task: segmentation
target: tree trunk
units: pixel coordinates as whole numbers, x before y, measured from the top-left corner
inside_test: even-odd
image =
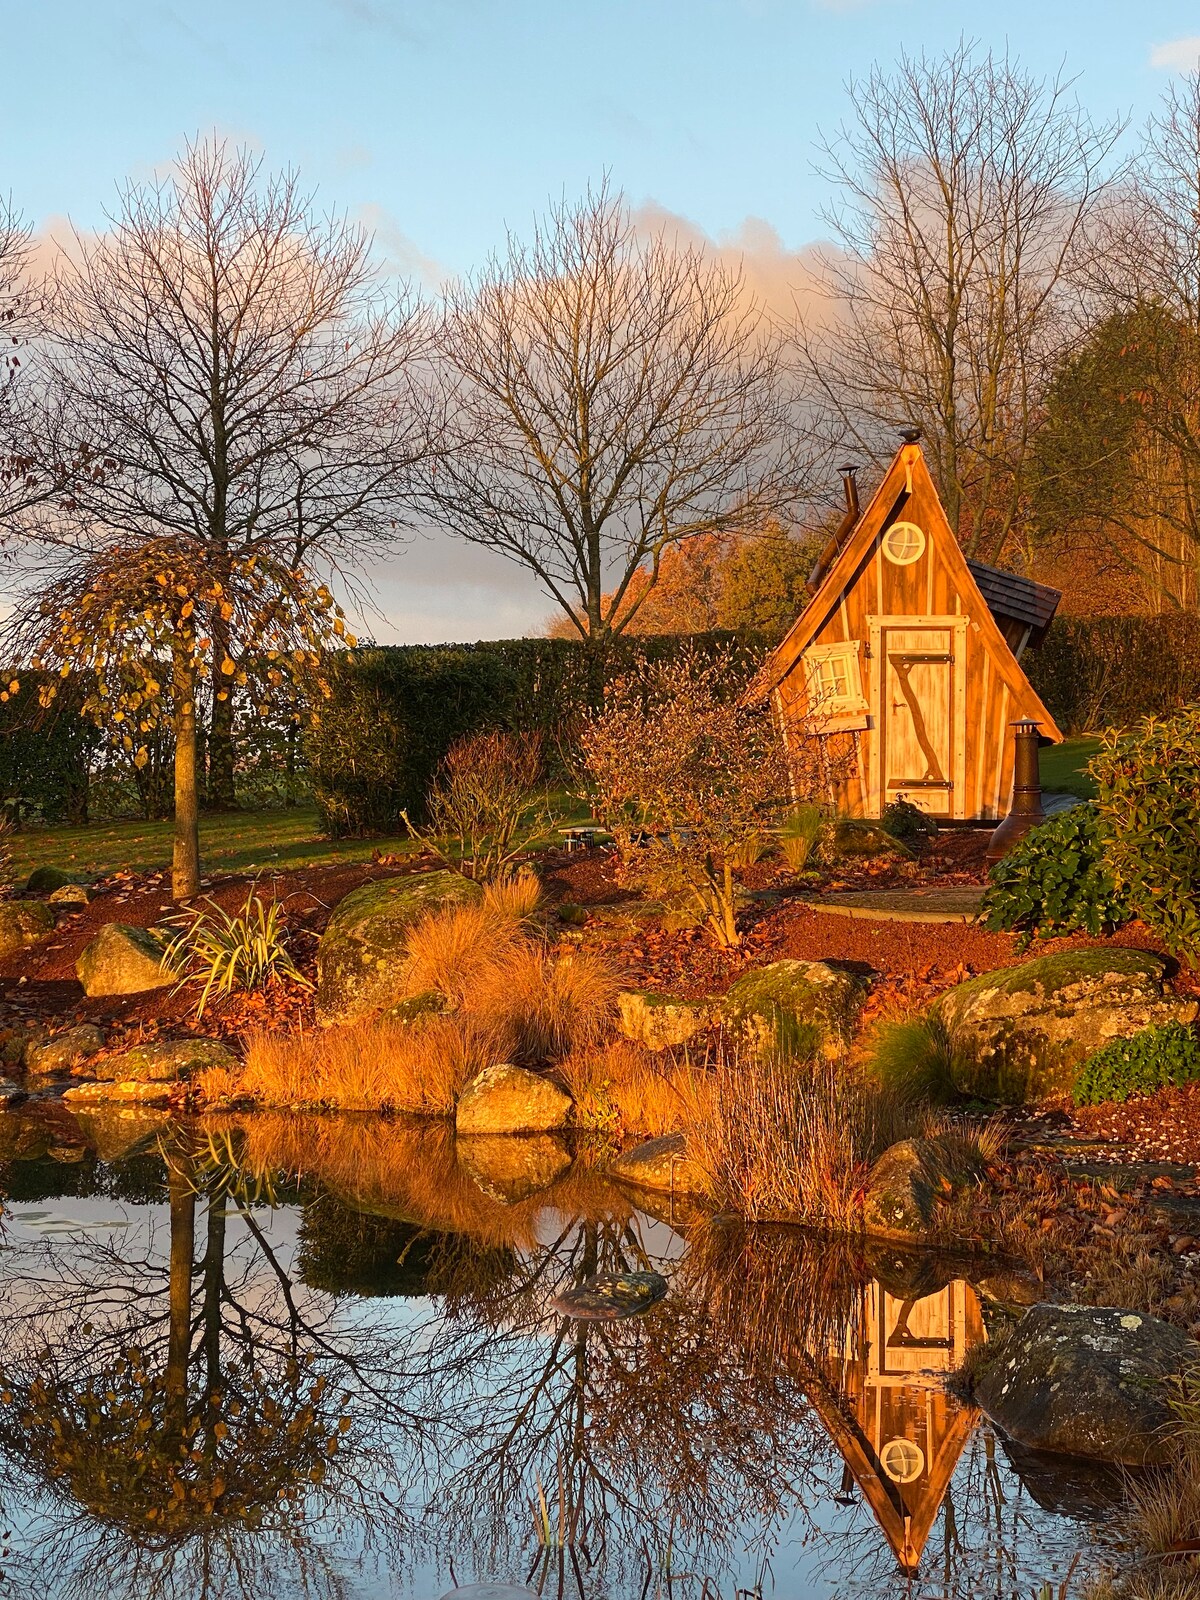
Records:
[[[188,1365],[191,1335],[191,1305],[194,1252],[196,1198],[191,1159],[183,1148],[176,1146],[167,1157],[170,1229],[169,1312],[166,1382],[170,1430],[180,1432],[186,1415]]]
[[[207,778],[205,792],[206,805],[211,809],[227,810],[235,808],[234,686],[232,676],[222,673],[222,665],[229,656],[230,636],[229,627],[217,610],[211,622],[213,643],[211,675],[212,699],[207,742]],[[222,691],[227,698],[219,698]]]
[[[198,823],[197,748],[194,679],[190,667],[178,656],[175,665],[174,685],[176,708],[174,721],[175,743],[174,768],[174,834],[172,876],[172,896],[176,901],[194,898],[200,891],[200,875]]]

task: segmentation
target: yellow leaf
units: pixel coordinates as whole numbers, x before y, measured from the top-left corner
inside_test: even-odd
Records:
[[[230,657],[226,656],[221,663],[221,673],[227,676],[233,675],[236,671],[236,665]]]

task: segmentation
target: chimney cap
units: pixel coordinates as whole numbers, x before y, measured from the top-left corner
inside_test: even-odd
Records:
[[[900,435],[903,442],[907,444],[914,444],[918,442],[922,435],[922,430],[918,427],[909,427],[901,430]]]
[[[838,467],[838,471],[843,475],[853,476],[859,470],[857,464],[853,463],[845,463]]]

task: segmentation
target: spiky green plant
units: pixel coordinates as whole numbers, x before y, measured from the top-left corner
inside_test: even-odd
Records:
[[[186,914],[163,954],[163,969],[181,974],[175,990],[192,980],[204,980],[195,1015],[200,1018],[213,994],[225,998],[236,992],[263,989],[274,981],[286,979],[307,988],[313,987],[296,965],[288,947],[285,915],[280,901],[265,902],[257,893],[251,893],[240,911],[231,914],[209,899],[206,907]]]
[[[820,808],[813,804],[804,804],[796,807],[785,819],[780,828],[779,835],[780,850],[789,869],[798,873],[805,868],[820,838],[824,825],[824,819]]]

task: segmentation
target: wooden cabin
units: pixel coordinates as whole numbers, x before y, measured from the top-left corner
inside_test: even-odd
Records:
[[[969,1347],[985,1338],[979,1299],[966,1281],[954,1281],[932,1295],[911,1299],[895,1296],[876,1281],[864,1287],[861,1314],[842,1347],[815,1354],[803,1387],[844,1459],[848,1477],[863,1494],[905,1575],[914,1576],[958,1461],[977,1423],[980,1412],[954,1399],[944,1388],[944,1377],[960,1365]]]
[[[771,694],[785,739],[798,796],[819,773],[824,797],[844,814],[878,818],[888,803],[904,798],[941,821],[993,823],[1008,811],[1013,783],[1013,722],[1032,719],[1048,742],[1061,741],[1061,733],[1020,666],[1021,655],[1042,641],[1058,606],[1058,592],[1019,576],[967,559],[952,532],[919,445],[910,434],[896,454],[868,505],[861,509],[847,468],[847,514],[809,581],[813,598],[768,662],[760,685]]]

